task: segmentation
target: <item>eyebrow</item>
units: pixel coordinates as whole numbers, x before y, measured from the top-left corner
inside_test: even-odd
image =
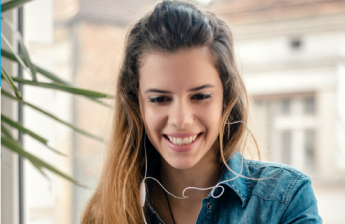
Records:
[[[170,91],[163,90],[152,88],[148,89],[144,92],[147,93],[151,92],[160,93],[173,93]],[[193,88],[187,91],[193,92],[191,91],[196,91],[206,88],[210,88],[214,87],[214,85],[208,84],[200,86],[199,87]]]

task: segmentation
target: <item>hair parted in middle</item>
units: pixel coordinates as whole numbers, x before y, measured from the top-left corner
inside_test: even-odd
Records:
[[[132,26],[126,36],[124,56],[117,83],[112,139],[100,179],[98,187],[85,208],[82,219],[82,223],[116,223],[120,224],[143,223],[139,198],[139,186],[142,178],[145,161],[143,149],[144,125],[140,111],[138,95],[139,85],[139,70],[143,57],[151,52],[158,51],[168,53],[173,53],[180,49],[187,49],[199,47],[208,47],[212,55],[214,65],[218,72],[223,86],[223,102],[224,108],[222,118],[222,125],[219,129],[219,163],[226,163],[235,152],[239,151],[240,145],[247,130],[244,124],[238,123],[225,127],[227,123],[238,121],[247,122],[249,113],[249,98],[242,78],[237,68],[234,55],[233,36],[227,23],[212,12],[199,9],[191,3],[180,1],[164,1],[157,4],[155,8]]]

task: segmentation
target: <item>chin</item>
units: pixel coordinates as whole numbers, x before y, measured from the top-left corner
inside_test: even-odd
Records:
[[[197,161],[194,159],[190,160],[186,159],[178,159],[174,161],[168,161],[169,165],[176,169],[180,169],[181,170],[185,169],[189,169],[193,167],[197,164]]]

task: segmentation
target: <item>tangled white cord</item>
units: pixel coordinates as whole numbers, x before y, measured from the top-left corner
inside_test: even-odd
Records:
[[[154,180],[161,186],[164,191],[173,197],[179,199],[185,199],[189,197],[185,195],[185,191],[190,189],[201,190],[208,190],[212,189],[211,194],[212,198],[218,198],[223,194],[225,189],[224,188],[221,184],[231,181],[241,176],[241,175],[243,168],[243,154],[247,141],[249,133],[249,129],[246,123],[242,121],[236,121],[231,123],[227,123],[225,124],[230,124],[241,123],[245,124],[247,129],[247,133],[244,145],[242,150],[241,163],[241,168],[239,173],[236,173],[230,169],[230,171],[236,175],[235,177],[218,183],[214,186],[206,188],[191,187],[187,187],[183,190],[182,194],[182,198],[174,195],[164,188],[164,186],[156,179],[152,177],[147,177],[147,162],[146,141],[146,132],[145,135],[144,139],[145,163],[145,174],[140,186],[140,198],[142,209],[144,219],[145,223],[146,224],[146,221],[143,209],[145,203],[146,195],[146,190],[145,181],[146,179],[150,179]],[[215,189],[218,189],[216,188],[221,188],[222,190],[220,194],[216,196],[214,194]]]

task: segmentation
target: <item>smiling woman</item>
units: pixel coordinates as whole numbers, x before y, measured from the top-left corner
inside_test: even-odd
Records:
[[[115,104],[115,114],[112,142],[98,187],[85,209],[81,223],[117,223],[121,224],[138,223],[219,223],[321,223],[314,194],[308,177],[291,167],[273,163],[266,163],[244,159],[240,153],[248,131],[246,126],[249,108],[248,97],[244,83],[237,69],[234,57],[232,35],[228,25],[213,13],[201,10],[189,3],[178,1],[163,1],[156,6],[154,10],[138,21],[129,31],[125,45],[125,54],[117,85],[117,96]]]
[[[213,64],[211,53],[207,47],[199,47],[191,49],[181,49],[173,53],[156,52],[146,55],[142,60],[142,65],[139,70],[139,100],[140,110],[147,135],[152,144],[164,159],[162,165],[163,166],[179,169],[200,169],[201,160],[210,160],[215,162],[213,166],[217,166],[216,160],[218,147],[215,143],[221,126],[221,121],[223,106],[223,91],[222,84],[217,71]],[[161,176],[168,176],[164,174]]]

